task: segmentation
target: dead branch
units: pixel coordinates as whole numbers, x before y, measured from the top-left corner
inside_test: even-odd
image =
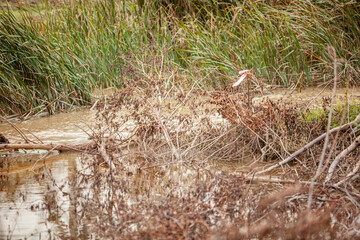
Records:
[[[174,145],[171,139],[168,131],[166,127],[161,119],[159,112],[156,109],[147,98],[146,100],[152,108],[154,112],[160,126],[163,132],[164,136],[167,141],[167,142],[170,147],[173,154],[177,160],[181,160],[181,157],[179,153],[178,154],[178,150]]]
[[[312,199],[314,184],[316,180],[320,175],[322,171],[322,168],[327,150],[328,146],[331,124],[333,111],[334,109],[334,104],[336,92],[337,78],[338,78],[337,69],[337,62],[336,53],[334,47],[330,46],[329,46],[328,50],[330,54],[333,53],[334,69],[334,83],[333,90],[330,107],[330,112],[329,112],[327,129],[324,143],[317,170],[314,177],[311,179],[312,183],[310,187],[310,189],[308,201],[308,209],[311,209]],[[309,213],[310,215],[310,210]]]
[[[328,173],[326,177],[325,182],[331,181],[330,180],[336,167],[341,159],[343,158],[356,149],[360,144],[360,136],[358,136],[355,140],[349,147],[344,150],[335,158],[333,162],[329,168]]]
[[[336,182],[335,186],[339,186],[344,183],[348,180],[354,176],[358,173],[359,173],[360,165],[360,161],[358,161],[355,167],[352,172],[347,175],[347,176],[337,183]]]
[[[33,171],[35,167],[38,162],[44,159],[51,154],[51,153],[55,150],[53,149],[57,147],[55,145],[54,148],[49,151],[43,156],[36,161],[31,169],[31,171]]]
[[[0,149],[16,150],[23,149],[29,149],[46,150],[51,151],[49,150],[68,151],[74,151],[83,152],[90,148],[91,148],[96,144],[92,142],[90,143],[82,144],[70,146],[68,145],[45,144],[0,144]]]
[[[254,173],[256,174],[254,175],[258,175],[266,173],[273,170],[290,162],[296,157],[302,153],[303,152],[307,150],[317,143],[322,140],[326,137],[327,133],[324,133],[307,144],[303,147],[298,150],[282,161],[262,171]],[[334,128],[329,131],[329,134],[336,133],[334,132],[341,131],[347,129],[351,127],[355,124],[360,122],[360,114],[359,114],[354,121],[351,122],[338,127]]]
[[[105,145],[105,143],[103,142],[98,146],[98,150],[103,159],[108,166],[109,166],[110,170],[115,168],[115,166],[111,159],[106,152]]]

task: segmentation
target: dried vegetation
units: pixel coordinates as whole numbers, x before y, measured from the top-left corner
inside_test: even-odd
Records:
[[[329,149],[322,173],[312,189],[310,180],[315,174],[322,148],[322,139],[298,155],[295,161],[264,177],[254,174],[266,165],[272,165],[313,139],[326,131],[321,122],[306,121],[301,114],[301,106],[289,106],[267,100],[261,105],[253,106],[247,95],[227,90],[208,92],[194,86],[186,92],[175,85],[168,87],[162,81],[150,81],[144,82],[131,82],[121,91],[110,98],[96,104],[98,122],[91,135],[97,147],[93,155],[83,156],[83,167],[70,184],[75,191],[68,193],[73,210],[70,217],[75,228],[62,237],[134,239],[251,239],[255,238],[298,239],[353,239],[359,237],[359,209],[358,150],[356,149],[340,162],[330,180],[324,183],[327,171],[334,158],[356,138],[356,129],[346,128],[330,135]],[[222,171],[213,166],[225,161],[240,161],[246,167],[232,171]],[[220,113],[223,118],[215,116]]]

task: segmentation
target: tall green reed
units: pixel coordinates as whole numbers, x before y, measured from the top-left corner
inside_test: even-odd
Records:
[[[71,63],[59,49],[57,45],[53,44],[47,40],[47,37],[40,32],[39,27],[30,18],[23,15],[24,18],[20,21],[13,16],[11,12],[3,12],[0,16],[0,97],[1,114],[23,114],[30,111],[36,112],[44,109],[51,113],[57,110],[71,107],[72,105],[83,104],[90,100],[90,96],[85,79],[81,77]]]
[[[296,84],[304,80],[305,84],[310,85],[332,78],[331,59],[326,50],[327,46],[334,46],[339,54],[344,60],[343,69],[346,77],[351,79],[353,83],[358,84],[359,70],[359,53],[360,39],[356,36],[360,35],[359,27],[360,19],[360,3],[334,0],[329,3],[316,1],[312,2],[296,1],[286,4],[275,1],[271,3],[264,1],[237,1],[221,15],[214,15],[210,14],[206,22],[196,19],[178,24],[185,32],[183,37],[187,44],[184,56],[191,65],[199,68],[215,70],[218,75],[222,75],[226,78],[232,78],[235,69],[253,68],[257,76],[269,83],[287,85]]]
[[[359,84],[359,63],[360,7],[358,3],[344,0],[318,1],[309,2],[297,1],[204,1],[173,0],[169,1],[139,1],[117,0],[83,1],[70,0],[62,7],[54,8],[46,4],[36,17],[24,16],[20,19],[7,12],[1,13],[1,88],[0,104],[9,112],[23,113],[32,110],[47,109],[51,112],[76,104],[83,104],[91,100],[92,89],[112,86],[121,87],[124,81],[139,80],[146,83],[153,78],[166,78],[168,83],[187,78],[187,82],[195,81],[199,78],[205,78],[210,85],[227,84],[232,81],[239,70],[253,68],[256,77],[270,84],[281,84],[286,86],[300,84],[312,85],[332,78],[331,59],[326,50],[327,45],[334,46],[342,61],[342,76],[354,84]]]

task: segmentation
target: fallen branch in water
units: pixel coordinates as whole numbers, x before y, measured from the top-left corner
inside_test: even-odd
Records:
[[[11,150],[28,149],[46,150],[71,151],[83,152],[93,148],[95,145],[95,143],[91,142],[90,143],[74,145],[66,145],[46,144],[28,144],[30,143],[22,144],[0,144],[0,150],[3,149]]]
[[[31,171],[33,171],[35,167],[38,162],[44,159],[51,154],[51,153],[55,150],[53,149],[57,147],[55,145],[54,148],[49,151],[43,156],[36,161],[31,169]]]
[[[325,138],[327,133],[324,133],[310,142],[306,145],[298,150],[282,161],[262,171],[254,173],[256,174],[254,175],[258,175],[266,173],[275,169],[288,163],[303,152],[307,150],[314,145]],[[351,122],[338,127],[334,128],[329,131],[329,134],[331,134],[335,132],[347,129],[360,122],[360,114],[359,114],[354,121]]]

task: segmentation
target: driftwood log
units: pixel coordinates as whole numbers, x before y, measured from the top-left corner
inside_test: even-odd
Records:
[[[73,151],[82,152],[87,151],[94,148],[96,146],[94,142],[93,142],[88,143],[75,145],[71,145],[43,144],[27,144],[29,143],[23,144],[0,144],[0,150],[12,150],[27,149],[48,150],[48,151],[53,150],[57,150],[62,152],[67,151]]]

